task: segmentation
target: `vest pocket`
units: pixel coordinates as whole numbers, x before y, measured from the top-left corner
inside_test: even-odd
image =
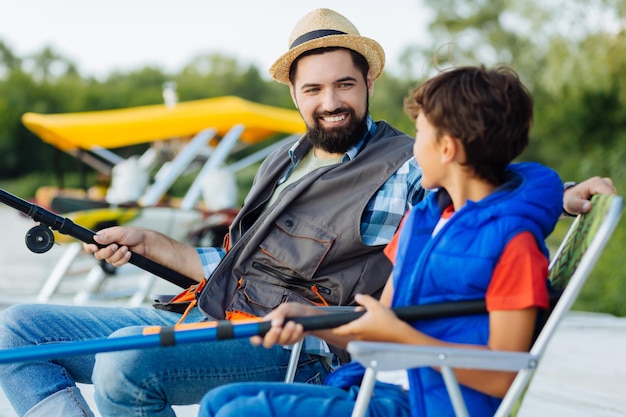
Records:
[[[240,283],[234,295],[230,306],[227,311],[243,311],[261,317],[273,310],[281,304],[285,302],[296,302],[304,304],[314,305],[316,304],[292,291],[283,287],[247,278],[241,278]]]
[[[295,272],[299,276],[308,280],[312,279],[320,265],[330,250],[337,237],[337,234],[308,218],[288,210],[276,220],[275,227],[260,245],[260,250],[274,261],[269,263],[276,263]]]
[[[281,271],[253,260],[252,267],[268,275],[281,281],[287,285],[295,287],[310,289],[315,286],[317,292],[327,295],[331,295],[331,289],[320,285],[312,285],[308,282],[296,277],[291,276]]]

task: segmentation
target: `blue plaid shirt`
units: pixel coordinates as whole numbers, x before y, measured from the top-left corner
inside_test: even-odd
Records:
[[[414,157],[411,157],[390,177],[369,202],[363,214],[361,224],[361,233],[364,244],[370,246],[385,245],[390,242],[395,233],[402,218],[408,209],[423,199],[425,191],[421,186],[421,171]],[[207,247],[205,248],[197,248],[203,267],[205,277],[210,276],[226,253],[222,248]],[[368,131],[362,140],[345,153],[343,160],[345,162],[353,159],[363,147],[367,138],[375,132],[377,126],[369,114],[367,119]],[[301,143],[297,142],[289,151],[292,162],[291,169],[297,165],[299,161],[295,159],[294,150]],[[288,170],[287,175],[292,171]]]

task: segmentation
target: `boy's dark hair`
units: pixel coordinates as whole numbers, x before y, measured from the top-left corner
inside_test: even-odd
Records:
[[[473,168],[477,176],[495,184],[501,184],[504,180],[505,167],[524,150],[528,143],[533,116],[533,101],[531,95],[522,83],[514,70],[506,66],[498,66],[492,69],[487,69],[483,66],[469,66],[447,70],[428,80],[414,89],[404,100],[404,108],[411,119],[415,120],[421,111],[437,131],[437,138],[446,133],[462,142],[466,155],[465,164]]]
[[[289,73],[289,80],[293,86],[296,73],[297,64],[301,58],[312,55],[317,55],[338,50],[345,50],[351,53],[353,63],[358,70],[362,73],[364,80],[367,80],[367,74],[369,70],[369,65],[367,61],[364,56],[353,50],[348,48],[340,47],[321,47],[323,48],[318,48],[307,51],[298,56],[293,62],[290,68]]]

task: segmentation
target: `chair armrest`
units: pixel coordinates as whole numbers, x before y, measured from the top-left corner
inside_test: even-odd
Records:
[[[457,348],[448,348],[388,343],[355,341],[348,344],[347,349],[353,358],[366,367],[374,368],[379,371],[406,369],[429,366],[494,370],[507,371],[517,371],[528,368],[533,369],[537,367],[538,359],[530,353]]]

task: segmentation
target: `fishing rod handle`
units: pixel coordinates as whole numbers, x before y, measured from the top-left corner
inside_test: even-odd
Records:
[[[364,314],[364,311],[353,311],[351,312],[329,313],[329,314],[310,316],[289,318],[288,320],[302,325],[305,331],[310,331],[328,329],[334,328],[348,323],[358,318]]]
[[[401,320],[408,321],[441,318],[464,315],[481,314],[486,314],[486,307],[484,299],[478,300],[466,300],[445,302],[433,304],[405,306],[392,308],[393,313]],[[290,318],[289,320],[293,321],[302,325],[305,331],[310,331],[334,328],[348,323],[361,317],[366,310],[333,312],[332,308],[326,310],[330,314]]]
[[[187,288],[198,283],[190,278],[153,261],[141,255],[131,251],[130,263],[144,270],[162,278],[183,288]],[[61,233],[67,234],[83,242],[96,244],[100,249],[107,246],[100,244],[93,239],[96,233],[72,222],[70,219],[64,218],[62,228],[58,229]]]
[[[85,243],[94,244],[101,248],[107,246],[98,243],[94,240],[95,232],[76,224],[68,218],[56,214],[7,192],[0,188],[0,201],[13,208],[25,214],[34,220],[64,234],[75,238]],[[198,283],[198,282],[178,272],[157,263],[137,253],[131,252],[132,253],[129,263],[179,286],[182,288],[187,288]]]
[[[69,219],[54,214],[38,206],[35,216],[31,216],[34,220],[39,221],[62,233],[73,237],[83,242],[96,245],[101,248],[107,246],[98,243],[94,240],[95,232],[76,224]],[[183,288],[186,288],[199,283],[177,272],[155,262],[135,252],[131,252],[130,263],[144,270],[169,281]],[[53,219],[55,223],[48,223]]]

